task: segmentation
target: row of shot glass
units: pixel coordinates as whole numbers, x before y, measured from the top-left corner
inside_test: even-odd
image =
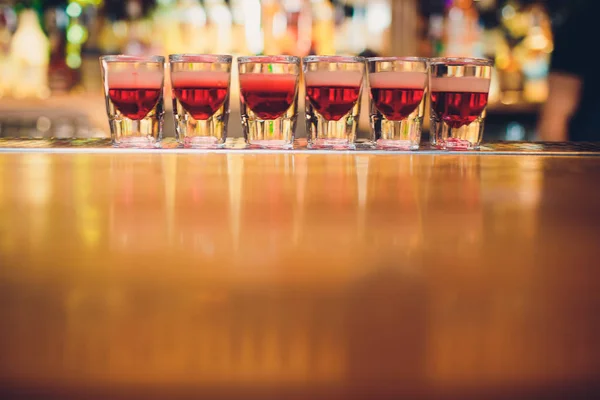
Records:
[[[246,145],[252,148],[293,149],[298,115],[298,96],[300,81],[304,82],[307,140],[308,149],[355,149],[362,93],[363,88],[369,91],[370,107],[371,144],[376,148],[388,150],[418,150],[420,142],[425,105],[428,97],[430,106],[430,141],[435,149],[477,150],[481,143],[493,64],[490,60],[473,58],[364,57],[336,56],[249,56],[237,58],[240,93],[241,120]],[[220,148],[225,146],[229,113],[229,98],[233,57],[229,55],[207,55],[178,54],[169,56],[169,70],[177,138],[181,146],[187,148]],[[163,90],[166,58],[160,56],[142,57],[115,55],[100,57],[108,116],[113,145],[117,147],[160,147],[164,117]]]

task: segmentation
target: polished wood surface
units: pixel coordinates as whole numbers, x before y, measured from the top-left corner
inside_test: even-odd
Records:
[[[107,154],[60,154],[30,153],[0,154],[0,398],[165,399],[435,399],[594,398],[600,377],[600,157],[548,157],[540,156],[316,154],[165,153]]]

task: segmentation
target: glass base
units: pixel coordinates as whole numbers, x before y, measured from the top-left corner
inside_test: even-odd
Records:
[[[355,150],[356,148],[355,144],[346,139],[314,139],[316,140],[309,141],[307,145],[307,149],[316,149],[339,150]]]
[[[411,116],[399,121],[386,119],[377,109],[370,117],[372,130],[376,139],[376,148],[382,150],[415,150],[419,149],[421,137],[421,132],[422,116],[418,115]]]
[[[181,142],[182,148],[195,149],[217,149],[225,147],[225,143],[220,141],[217,137],[187,137]]]
[[[310,101],[306,101],[306,114],[307,146],[308,149],[345,150],[356,150],[356,146],[360,104],[360,96],[359,99],[348,113],[338,120],[327,120],[313,108]]]
[[[450,150],[479,150],[480,145],[474,144],[467,140],[463,140],[456,138],[449,138],[444,141],[442,141],[442,145],[445,149]]]
[[[379,150],[398,151],[415,150],[419,150],[419,144],[415,144],[409,140],[391,140],[381,139],[376,141],[376,148]]]
[[[279,150],[292,149],[294,142],[294,135],[297,115],[293,114],[289,117],[282,117],[272,120],[264,120],[252,118],[242,112],[242,126],[247,147],[251,149],[275,149]]]
[[[284,150],[288,150],[293,149],[293,144],[287,141],[281,140],[254,140],[248,143],[248,148],[253,149],[263,149]]]
[[[163,120],[163,113],[162,108],[157,105],[154,110],[149,113],[148,116],[140,120],[132,120],[119,115],[113,118],[109,118],[109,122],[113,147],[122,148],[133,148],[152,149],[161,147]]]
[[[376,149],[376,146],[375,141],[365,138],[357,138],[354,143],[356,151],[357,150],[372,150]]]
[[[221,106],[212,116],[205,120],[195,120],[192,115],[188,113],[178,100],[174,100],[174,113],[175,125],[178,141],[181,147],[189,149],[216,149],[224,147],[227,135],[227,126],[229,114],[229,110],[225,108],[225,104]]]
[[[112,146],[116,148],[131,148],[150,149],[154,149],[161,148],[161,143],[152,137],[129,137],[123,138],[123,137],[118,140],[113,140]]]
[[[483,115],[470,124],[455,128],[450,127],[447,123],[434,117],[431,118],[431,145],[435,148],[443,150],[462,151],[479,150],[481,141],[483,136],[484,122]]]
[[[434,148],[441,150],[462,151],[479,150],[480,146],[471,142],[467,140],[463,140],[455,138],[448,138],[450,139],[436,141],[433,145]]]

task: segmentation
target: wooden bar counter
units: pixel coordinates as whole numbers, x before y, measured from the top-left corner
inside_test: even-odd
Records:
[[[600,156],[587,155],[415,153],[403,154],[292,152],[132,152],[108,149],[100,151],[24,151],[0,152],[0,399],[301,399],[305,400],[400,399],[593,399],[600,393]]]

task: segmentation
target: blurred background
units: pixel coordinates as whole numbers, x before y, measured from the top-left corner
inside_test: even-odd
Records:
[[[290,54],[302,56],[312,54],[404,55],[435,56],[473,56],[494,58],[496,67],[492,82],[485,140],[533,140],[539,106],[547,98],[547,78],[550,55],[553,49],[552,26],[564,16],[560,0],[38,0],[19,1],[0,0],[0,137],[108,137],[108,131],[98,58],[102,54],[120,54],[224,53],[236,55],[259,54]],[[240,136],[237,81],[232,79],[230,136]],[[368,131],[367,101],[363,101],[360,129],[363,135]],[[165,122],[165,136],[175,135],[170,114]],[[305,136],[304,125],[299,123],[298,137]]]

